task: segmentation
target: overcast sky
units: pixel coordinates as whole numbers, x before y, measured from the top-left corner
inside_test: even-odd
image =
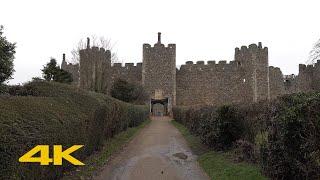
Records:
[[[38,0],[6,0],[1,1],[0,24],[4,25],[5,36],[10,40],[17,43],[14,79],[9,82],[13,84],[25,82],[36,76],[41,76],[41,67],[49,61],[50,57],[55,57],[61,63],[62,53],[67,53],[67,59],[71,58],[70,52],[80,39],[93,35],[109,37],[113,42],[120,61],[125,62],[142,62],[142,43],[154,44],[157,40],[157,31],[162,32],[162,42],[166,44],[171,43],[177,43],[177,65],[183,64],[187,61],[208,60],[234,60],[234,48],[260,42],[269,48],[269,65],[280,67],[284,74],[298,73],[298,64],[306,62],[310,51],[315,43],[320,37],[320,0],[305,0],[301,1],[289,0],[210,0],[206,1],[202,0],[189,1],[185,0],[163,0],[159,1],[145,0],[120,0],[104,1],[92,0],[88,1],[76,0],[56,0],[52,1]]]

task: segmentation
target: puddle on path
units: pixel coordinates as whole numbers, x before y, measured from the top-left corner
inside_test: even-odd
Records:
[[[177,157],[184,160],[188,158],[188,156],[181,152],[173,154],[173,156]]]

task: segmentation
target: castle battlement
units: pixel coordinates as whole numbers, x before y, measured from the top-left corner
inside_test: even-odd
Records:
[[[157,44],[157,43],[153,46],[149,44],[145,43],[144,45],[143,43],[143,48],[144,50],[147,49],[159,48],[159,47],[167,49],[175,49],[176,48],[176,44],[169,44],[166,46],[163,44]]]
[[[241,46],[241,48],[236,47],[235,50],[235,52],[244,52],[251,51],[262,50],[267,51],[268,49],[267,47],[263,47],[261,42],[257,43],[259,44],[253,44],[255,43],[248,45],[250,46]]]
[[[304,73],[313,73],[315,71],[320,72],[320,60],[316,60],[318,61],[314,64],[304,65],[306,64],[299,64],[299,74]]]
[[[269,67],[270,70],[280,71],[282,70],[278,67],[270,66]]]
[[[91,47],[87,47],[86,49],[82,49],[78,52],[81,54],[91,54],[89,53],[93,54],[91,53],[98,54],[106,54],[104,55],[109,56],[111,55],[111,51],[109,50],[105,50],[104,48],[100,48],[95,46]]]
[[[197,61],[194,65],[194,62],[192,61],[188,61],[183,65],[181,65],[180,70],[183,71],[191,71],[195,70],[206,71],[234,71],[238,69],[239,65],[239,63],[235,61],[230,61],[228,64],[226,60],[217,61],[219,62],[217,64],[216,61],[209,60],[206,64],[205,61]]]
[[[87,47],[80,51],[80,64],[73,65],[66,62],[63,55],[62,68],[72,73],[80,88],[101,92],[109,93],[113,83],[118,79],[122,79],[128,82],[142,85],[144,88],[149,98],[155,97],[156,92],[161,92],[167,103],[164,107],[169,113],[174,105],[180,105],[187,106],[197,104],[207,104],[218,105],[234,103],[249,103],[272,99],[285,94],[314,91],[320,89],[320,59],[313,65],[299,64],[299,75],[290,75],[284,76],[279,67],[269,66],[268,47],[263,47],[261,42],[235,48],[234,60],[230,61],[220,60],[221,61],[209,60],[187,61],[178,69],[176,66],[176,44],[171,44],[165,45],[161,43],[161,33],[158,33],[158,41],[153,45],[147,44],[143,44],[143,63],[117,63],[111,64],[111,52],[103,48],[93,47],[90,46],[90,39],[87,40]]]
[[[141,62],[139,63],[134,64],[136,63],[124,63],[126,64],[120,63],[114,63],[110,66],[113,68],[120,68],[127,69],[131,68],[129,69],[136,68],[142,68],[142,64]]]
[[[161,48],[159,49],[173,50],[175,53],[176,45],[177,44],[168,44],[166,47],[165,45],[161,43],[161,34],[159,31],[158,35],[158,39],[157,43],[154,44],[154,46],[150,45],[151,44],[145,43],[143,45],[143,51],[147,51],[151,49],[157,49]]]
[[[311,63],[311,65],[299,64],[299,73],[304,73],[311,72],[316,68],[314,67],[319,66],[319,64],[312,65]]]

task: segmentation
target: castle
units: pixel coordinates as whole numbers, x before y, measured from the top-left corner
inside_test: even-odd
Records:
[[[158,41],[152,46],[149,44],[143,44],[143,58],[142,63],[126,63],[123,67],[121,63],[111,63],[111,54],[109,50],[90,46],[90,39],[87,39],[87,48],[80,51],[80,64],[67,64],[64,55],[61,67],[72,74],[74,80],[74,84],[84,89],[98,92],[109,93],[111,87],[114,81],[118,79],[122,79],[131,83],[140,84],[144,87],[149,97],[150,109],[151,113],[159,113],[170,114],[173,106],[178,105],[185,106],[203,104],[220,105],[234,103],[249,103],[273,99],[281,95],[299,92],[306,92],[320,90],[320,61],[313,65],[299,65],[299,73],[297,76],[293,75],[288,75],[284,76],[279,68],[270,66],[268,60],[268,48],[262,46],[262,43],[252,44],[247,47],[235,48],[234,60],[229,62],[221,61],[217,63],[214,61],[198,61],[195,63],[188,61],[178,69],[176,66],[176,44],[165,45],[161,43],[161,33],[158,33]]]

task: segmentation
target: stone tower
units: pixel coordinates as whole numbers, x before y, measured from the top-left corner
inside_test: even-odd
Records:
[[[254,44],[249,45],[249,47],[243,46],[242,45],[241,49],[237,48],[235,50],[235,61],[239,63],[242,69],[243,75],[243,80],[245,84],[243,96],[244,94],[245,101],[250,102],[256,102],[262,100],[269,100],[270,98],[269,72],[268,55],[268,47],[262,47],[262,43],[259,42],[258,45]]]
[[[79,51],[80,57],[80,80],[79,87],[88,90],[99,92],[107,93],[110,86],[109,84],[110,80],[111,62],[111,55],[110,51],[103,48],[94,47],[90,47],[90,40],[91,39],[87,38],[87,48]]]
[[[165,45],[161,43],[161,34],[159,31],[158,36],[158,41],[153,47],[149,44],[143,44],[143,56],[142,79],[142,84],[151,99],[158,99],[160,98],[155,96],[157,91],[157,94],[162,94],[162,98],[168,100],[167,112],[171,113],[172,108],[176,103],[176,44],[170,44],[166,47]]]

